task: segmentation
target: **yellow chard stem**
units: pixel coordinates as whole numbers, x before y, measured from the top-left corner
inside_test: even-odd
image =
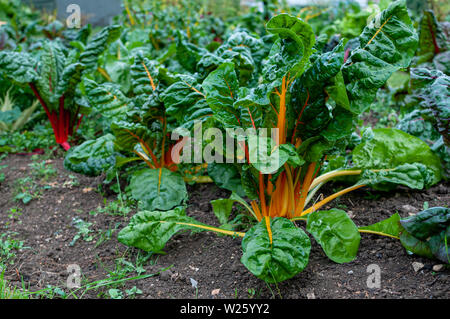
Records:
[[[300,214],[300,216],[304,216],[319,209],[319,208],[323,206],[334,199],[352,191],[360,188],[365,186],[367,185],[354,185],[356,186],[349,187],[328,197],[304,211]]]
[[[240,232],[230,231],[214,227],[210,226],[196,224],[179,222],[175,222],[176,224],[181,225],[189,226],[214,232],[223,234],[231,236],[244,237],[245,235],[245,233]],[[161,223],[166,223],[166,221],[161,221]]]
[[[338,171],[332,171],[318,177],[313,180],[309,189],[310,190],[314,189],[315,187],[324,182],[334,178],[344,176],[359,175],[363,172],[360,170],[342,170]]]

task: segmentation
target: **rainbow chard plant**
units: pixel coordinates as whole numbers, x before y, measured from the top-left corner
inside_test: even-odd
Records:
[[[68,49],[58,41],[45,41],[41,50],[33,55],[25,52],[5,51],[0,52],[0,69],[2,74],[18,85],[24,85],[30,88],[44,109],[53,129],[57,145],[61,145],[66,151],[70,149],[68,140],[78,129],[84,114],[89,111],[81,101],[77,88],[85,72],[89,72],[95,69],[98,57],[106,48],[107,44],[115,40],[119,35],[120,26],[108,26],[97,34],[87,43],[78,42],[79,49]]]
[[[208,182],[212,180],[206,176],[200,176],[206,165],[191,165],[194,167],[181,167],[172,158],[176,153],[173,149],[177,142],[171,138],[173,130],[183,123],[187,128],[195,119],[206,120],[211,117],[211,111],[208,107],[203,96],[196,88],[196,79],[191,76],[180,76],[169,73],[159,61],[148,59],[141,50],[130,58],[131,90],[127,94],[119,84],[110,82],[98,83],[88,78],[84,79],[82,88],[90,105],[110,122],[111,133],[94,140],[88,141],[68,152],[63,165],[69,170],[88,175],[98,175],[104,172],[113,172],[127,165],[130,173],[129,189],[133,198],[139,202],[140,209],[157,210],[168,210],[183,204],[187,198],[186,182]]]
[[[279,282],[291,278],[304,269],[308,263],[311,245],[308,235],[294,222],[307,221],[306,229],[322,247],[329,258],[338,263],[350,262],[356,257],[362,232],[390,235],[379,229],[360,230],[343,210],[320,211],[323,206],[338,197],[365,186],[388,188],[399,184],[420,189],[438,182],[441,177],[439,160],[424,142],[398,130],[379,130],[366,135],[360,145],[353,151],[353,167],[318,174],[326,156],[346,147],[354,130],[356,117],[367,110],[375,97],[376,92],[396,70],[408,67],[415,52],[418,39],[407,12],[404,0],[393,3],[370,22],[359,37],[359,46],[350,53],[342,41],[329,52],[320,52],[314,47],[315,36],[310,26],[301,19],[285,14],[276,15],[266,25],[268,31],[278,36],[264,63],[260,81],[252,87],[244,87],[233,62],[224,62],[202,82],[202,90],[217,122],[225,129],[234,129],[240,132],[257,132],[262,128],[276,128],[273,136],[261,135],[257,138],[258,148],[254,146],[255,134],[234,133],[238,147],[235,164],[229,164],[230,169],[237,171],[241,178],[243,190],[251,201],[250,205],[234,192],[231,198],[213,202],[213,206],[222,223],[229,217],[233,201],[241,203],[255,219],[257,224],[245,233],[205,225],[186,215],[183,207],[166,212],[142,211],[134,216],[127,227],[120,232],[119,239],[122,243],[149,251],[160,252],[168,240],[179,231],[212,231],[242,238],[243,255],[241,261],[255,276],[270,283]],[[356,184],[312,204],[314,196],[325,182],[344,176],[357,177]]]

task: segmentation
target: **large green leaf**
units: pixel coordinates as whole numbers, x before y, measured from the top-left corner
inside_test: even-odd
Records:
[[[441,164],[439,158],[434,154],[426,143],[417,138],[399,130],[386,128],[372,130],[372,134],[366,133],[361,144],[355,147],[352,156],[356,167],[364,169],[393,169],[404,164],[423,164],[428,170],[431,176],[431,185],[439,182],[441,178]]]
[[[116,137],[116,145],[121,149],[132,152],[138,144],[144,143],[148,143],[152,136],[152,132],[145,126],[139,123],[129,122],[125,120],[116,121],[111,124],[111,129]],[[141,145],[142,148],[146,147],[145,145]],[[151,143],[146,145],[150,147]]]
[[[235,100],[238,96],[238,91],[239,85],[233,63],[224,63],[216,70],[210,73],[208,77],[203,81],[202,87],[206,95],[206,100],[213,112],[216,119],[227,127],[239,127],[237,111],[233,107]]]
[[[291,79],[301,74],[305,68],[311,54],[315,41],[315,36],[310,25],[300,19],[288,14],[279,14],[272,18],[267,24],[267,29],[270,33],[278,35],[280,39],[274,44],[270,52],[267,63],[264,67],[263,73],[266,81],[273,82],[274,86],[281,84],[281,79],[289,73]]]
[[[402,228],[400,225],[400,214],[396,213],[388,218],[377,223],[367,226],[357,228],[364,232],[364,231],[375,234],[397,238],[399,237]]]
[[[80,58],[80,62],[84,64],[88,70],[92,71],[96,68],[99,56],[106,50],[108,45],[118,39],[120,35],[121,31],[121,26],[117,25],[112,25],[104,28],[99,32],[93,36],[86,46],[85,51],[81,53]]]
[[[194,45],[184,40],[180,32],[178,32],[178,37],[177,41],[176,54],[178,61],[184,68],[190,72],[195,73],[197,63],[200,61],[201,57],[207,53],[207,50]]]
[[[194,120],[205,121],[212,116],[212,111],[208,106],[204,97],[200,91],[201,89],[194,77],[184,76],[181,80],[169,86],[160,96],[160,97],[163,102],[166,109],[166,114],[174,117],[180,124],[182,123],[183,127],[192,128]]]
[[[80,63],[73,63],[66,66],[63,71],[57,85],[55,92],[56,96],[62,96],[63,94],[66,101],[73,101],[76,94],[76,90],[78,85],[81,81],[82,75],[85,69],[84,65]]]
[[[242,187],[241,182],[241,178],[238,169],[234,165],[217,163],[209,163],[208,166],[208,174],[213,180],[216,185],[220,187],[236,193],[240,196],[245,196],[245,193]]]
[[[145,251],[161,252],[169,239],[177,233],[187,230],[195,231],[199,231],[199,229],[188,225],[190,224],[203,225],[192,218],[186,216],[184,208],[175,208],[174,210],[164,211],[143,211],[138,213],[131,218],[129,225],[122,230],[118,236],[118,241],[128,246],[136,247]]]
[[[111,119],[119,120],[124,118],[126,113],[131,107],[132,101],[123,93],[118,85],[107,82],[102,84],[98,84],[94,81],[85,78],[84,83],[84,87],[87,98],[90,104],[95,108],[105,117]]]
[[[411,86],[413,90],[413,98],[418,102],[420,109],[421,109],[430,113],[430,119],[436,128],[443,137],[447,146],[450,146],[450,139],[449,135],[450,129],[450,77],[437,70],[430,70],[423,68],[411,69]]]
[[[36,81],[39,76],[35,70],[35,65],[36,63],[32,57],[27,53],[12,52],[4,51],[0,51],[0,71],[6,76],[16,82],[20,84],[25,84]]]
[[[332,260],[338,263],[344,263],[352,261],[355,259],[358,251],[360,240],[360,235],[357,227],[344,211],[337,209],[332,209],[328,211],[319,211],[308,214],[307,225],[307,231],[313,235],[316,240],[321,246],[328,257]]]
[[[417,214],[413,216],[401,220],[402,226],[412,235],[417,238],[421,240],[425,240],[432,236],[445,230],[450,224],[450,209],[442,207],[433,207]]]
[[[422,18],[420,22],[418,31],[419,33],[419,46],[416,54],[418,55],[419,63],[426,62],[432,60],[435,55],[445,51],[449,48],[447,37],[444,31],[431,10],[426,10],[423,14]]]
[[[429,171],[425,165],[418,163],[411,164],[403,164],[398,166],[391,170],[377,171],[366,170],[360,175],[359,184],[371,186],[374,189],[387,191],[393,189],[397,185],[403,185],[413,189],[421,189],[430,187],[433,182],[433,175],[430,170]]]
[[[55,92],[62,77],[66,62],[66,58],[63,46],[57,42],[46,41],[44,43],[38,70],[39,76],[37,83],[37,87],[40,94],[50,109],[58,109],[59,105],[58,100],[60,97]]]
[[[413,216],[407,218],[400,221],[402,229],[400,235],[400,239],[403,246],[409,251],[415,254],[429,258],[436,258],[445,263],[450,263],[450,254],[449,250],[450,234],[450,209],[442,207],[434,207],[423,211]]]
[[[139,201],[139,208],[145,210],[169,210],[182,204],[186,200],[188,196],[185,183],[182,177],[178,174],[164,168],[156,169],[147,169],[149,168],[134,172],[129,185],[133,198]]]
[[[246,234],[242,242],[243,255],[241,261],[247,268],[252,273],[257,277],[269,283],[274,283],[283,281],[291,278],[303,270],[307,266],[308,262],[311,244],[309,239],[302,229],[296,227],[292,222],[284,218],[276,218],[270,221],[270,227],[272,235],[272,243],[270,240],[268,231],[264,220],[249,230]]]
[[[159,63],[156,61],[147,59],[141,52],[135,56],[133,66],[132,64],[131,71],[132,85],[134,94],[138,96],[141,95],[151,95],[158,85],[157,78],[159,74]]]
[[[69,170],[78,173],[90,176],[96,176],[106,171],[110,168],[115,166],[117,153],[114,150],[114,144],[115,138],[112,134],[107,134],[95,140],[89,140],[78,146],[71,148],[67,154],[64,161],[64,167]]]
[[[370,21],[359,38],[360,46],[353,51],[343,68],[343,73],[349,96],[351,110],[355,113],[359,114],[367,110],[374,99],[377,91],[389,78],[393,73],[401,68],[408,67],[415,53],[418,41],[418,37],[415,31],[408,13],[405,0],[399,0],[391,3],[388,8],[377,15]]]

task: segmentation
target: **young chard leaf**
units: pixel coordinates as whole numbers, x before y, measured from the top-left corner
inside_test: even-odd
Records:
[[[371,233],[394,238],[398,239],[402,227],[400,225],[400,214],[396,213],[388,218],[384,220],[374,224],[367,226],[358,228],[360,232],[365,233]]]
[[[227,223],[232,210],[233,205],[236,201],[232,199],[217,199],[219,200],[215,200],[211,201],[212,208],[214,213],[222,225]]]
[[[184,208],[175,208],[174,210],[164,211],[142,211],[133,216],[128,226],[121,231],[118,236],[118,240],[125,245],[139,248],[145,251],[149,251],[158,252],[162,251],[168,240],[177,233],[181,231],[191,230],[192,231],[202,231],[199,229],[188,225],[190,224],[203,225],[190,217],[186,216]]]
[[[169,210],[182,204],[186,200],[188,196],[185,183],[182,177],[177,173],[172,172],[166,168],[154,169],[147,168],[135,172],[131,178],[130,185],[131,193],[134,199],[140,201],[139,208],[147,210]]]
[[[269,283],[280,282],[291,278],[301,271],[307,266],[308,262],[311,245],[309,238],[304,231],[297,227],[290,221],[284,218],[276,218],[270,221],[270,227],[272,234],[272,243],[264,220],[249,230],[246,234],[242,242],[243,255],[241,261],[247,268],[252,273],[257,277]]]
[[[361,237],[355,224],[348,216],[346,212],[336,209],[332,209],[328,211],[319,211],[308,214],[307,225],[307,231],[313,235],[316,240],[321,246],[328,257],[332,260],[338,263],[344,263],[349,262],[355,259],[358,250]]]

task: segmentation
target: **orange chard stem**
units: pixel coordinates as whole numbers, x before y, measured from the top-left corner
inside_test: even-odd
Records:
[[[253,201],[252,200],[251,205],[256,216],[259,222],[261,221],[263,217],[262,218],[261,212],[256,202],[257,201]]]
[[[260,173],[259,176],[259,194],[260,198],[262,215],[265,216],[267,216],[267,210],[265,196],[265,188],[264,177],[262,173]]]
[[[166,118],[164,118],[163,121],[164,128],[163,129],[163,134],[162,147],[162,151],[161,162],[160,166],[163,167],[165,166],[165,160],[164,156],[165,152],[165,148],[166,132],[167,125]]]
[[[294,187],[294,183],[290,167],[286,164],[284,164],[287,178],[287,182],[288,190],[290,198],[288,202],[289,203],[288,208],[288,217],[290,218],[294,217],[295,211],[295,200]]]
[[[296,207],[295,212],[295,216],[301,212],[303,211],[310,186],[312,182],[314,173],[315,173],[316,163],[310,163],[307,170],[305,177],[303,181],[299,195],[300,196],[299,201]]]
[[[286,121],[286,94],[287,92],[286,77],[283,77],[282,82],[282,84],[280,96],[280,105],[278,117],[278,127],[277,127],[279,131],[279,145],[284,144],[286,140],[285,136],[286,128],[285,129]]]
[[[158,162],[156,157],[146,142],[138,136],[129,130],[127,129],[124,130],[131,135],[133,137],[138,140],[141,145],[150,155],[155,166],[158,167]]]
[[[147,67],[143,61],[142,64],[145,70],[150,81],[151,87],[152,85],[152,90],[154,91],[156,90],[156,86],[155,85],[152,77]]]
[[[133,154],[134,153],[140,157],[138,158],[141,158],[150,168],[155,169],[155,166],[150,162],[141,154],[135,150],[133,150]]]

